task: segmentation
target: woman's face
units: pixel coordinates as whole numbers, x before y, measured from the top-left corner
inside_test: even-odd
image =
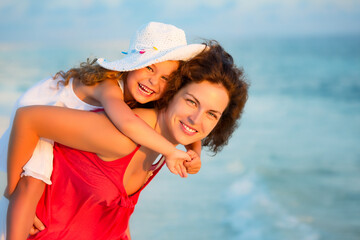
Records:
[[[199,83],[191,83],[181,89],[172,100],[165,111],[165,121],[169,135],[169,140],[175,143],[186,145],[205,138],[213,129],[215,127],[227,106],[229,101],[229,97],[226,89],[222,85],[210,83],[207,80]]]
[[[132,100],[143,104],[149,102],[154,101],[159,99],[163,93],[167,83],[167,81],[171,73],[177,69],[179,65],[179,61],[167,61],[159,63],[153,64],[144,68],[143,68],[129,72],[127,77],[124,91],[125,101]]]

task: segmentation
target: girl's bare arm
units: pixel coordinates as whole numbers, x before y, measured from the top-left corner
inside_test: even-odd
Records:
[[[117,86],[117,82],[109,80],[106,80],[97,85],[94,96],[101,104],[104,108],[106,113],[115,126],[125,135],[137,143],[163,155],[166,157],[167,165],[171,172],[185,176],[187,175],[183,162],[191,160],[188,154],[178,149],[171,143],[148,125],[141,119],[135,116],[135,115],[127,104],[123,100],[122,90]],[[182,171],[175,170],[175,166],[179,167]]]

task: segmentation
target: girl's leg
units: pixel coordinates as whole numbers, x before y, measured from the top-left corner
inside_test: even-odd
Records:
[[[34,220],[37,205],[43,193],[46,184],[42,181],[31,177],[24,177],[20,179],[14,192],[11,196],[9,200],[9,205],[7,215],[7,240],[23,240],[27,239]]]

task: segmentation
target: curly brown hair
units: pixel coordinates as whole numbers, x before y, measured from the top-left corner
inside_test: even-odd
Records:
[[[58,80],[60,76],[64,80],[59,80],[58,84],[61,83],[66,86],[71,78],[78,79],[85,85],[90,86],[108,79],[111,80],[115,80],[126,79],[127,75],[127,72],[122,72],[109,70],[102,67],[96,63],[97,59],[96,58],[92,60],[88,59],[86,62],[82,62],[78,68],[72,68],[66,72],[62,71],[57,72],[52,79]]]
[[[156,104],[158,109],[166,108],[168,104],[179,90],[188,84],[193,83],[199,83],[203,81],[209,81],[209,82],[223,85],[227,91],[229,96],[229,102],[218,123],[209,135],[202,140],[202,145],[207,147],[215,154],[221,150],[227,144],[229,139],[234,131],[238,126],[237,120],[240,119],[242,113],[246,102],[248,98],[248,91],[249,85],[245,79],[243,69],[236,66],[231,55],[226,52],[216,41],[210,41],[206,43],[207,47],[205,50],[187,62],[181,65],[177,71],[173,74],[172,78],[168,83],[166,91],[161,99]]]

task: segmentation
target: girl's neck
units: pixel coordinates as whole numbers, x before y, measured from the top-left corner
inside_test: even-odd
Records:
[[[131,94],[129,90],[128,86],[125,79],[122,79],[120,80],[124,82],[124,102],[135,102],[134,98]]]
[[[128,90],[127,85],[125,80],[124,83],[124,93],[122,94],[124,94],[123,98],[124,96],[124,101],[126,102],[133,101],[134,99]]]

